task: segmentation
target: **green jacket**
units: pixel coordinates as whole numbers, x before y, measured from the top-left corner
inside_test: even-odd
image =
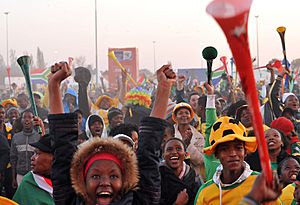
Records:
[[[213,125],[217,120],[216,108],[206,108],[206,120],[205,139],[205,143],[204,147],[209,147],[210,145],[209,140],[211,129]],[[211,180],[216,170],[220,163],[218,159],[217,160],[213,154],[211,155],[204,154],[204,158],[205,170],[206,181]]]

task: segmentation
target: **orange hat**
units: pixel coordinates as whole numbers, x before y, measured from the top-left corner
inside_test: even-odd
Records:
[[[112,98],[107,95],[103,95],[99,97],[98,98],[95,104],[99,110],[100,106],[99,108],[100,105],[102,100],[104,99],[108,99],[110,103],[110,107],[113,106],[114,101],[113,100]]]
[[[1,103],[2,106],[6,108],[7,108],[7,104],[8,106],[9,104],[15,107],[19,107],[18,106],[16,99],[12,98],[8,98],[8,99],[3,100]]]
[[[187,103],[181,102],[183,103],[179,103],[174,107],[172,115],[172,118],[175,123],[177,122],[176,119],[176,115],[178,110],[182,108],[185,108],[189,110],[190,112],[191,118],[192,120],[194,116],[194,112],[191,106]]]

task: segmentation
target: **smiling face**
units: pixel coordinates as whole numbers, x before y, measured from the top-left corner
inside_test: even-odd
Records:
[[[32,131],[33,127],[33,114],[30,112],[24,112],[22,118],[22,120],[23,130],[31,132],[29,131]]]
[[[190,123],[192,119],[191,118],[191,114],[189,109],[185,108],[181,108],[177,111],[176,116],[176,120],[178,124],[188,124]]]
[[[12,125],[13,123],[16,119],[20,117],[20,112],[19,114],[18,110],[15,109],[11,110],[8,114],[9,121],[10,121]]]
[[[121,192],[122,186],[122,174],[121,170],[118,165],[114,162],[109,160],[96,160],[91,166],[88,171],[85,179],[86,183],[86,187],[87,193],[93,204],[103,205],[107,205],[113,202],[118,200]]]
[[[178,140],[174,139],[169,141],[165,144],[164,152],[163,156],[165,160],[167,165],[173,169],[178,169],[182,168],[184,159],[186,153],[184,149],[184,145]]]
[[[274,129],[270,129],[266,131],[265,132],[265,136],[269,152],[270,151],[281,149],[281,146],[283,146],[283,142],[282,142],[280,133],[276,130]]]
[[[100,103],[99,108],[102,109],[106,110],[110,108],[111,107],[110,100],[107,98],[103,98]]]
[[[114,116],[109,123],[110,123],[110,128],[113,128],[121,124],[122,123],[124,123],[124,119],[123,114],[119,114],[115,116]]]
[[[241,171],[243,168],[243,163],[245,156],[246,152],[245,151],[245,146],[243,141],[238,140],[234,140],[234,141],[225,142],[220,144],[216,147],[216,153],[215,153],[217,160],[218,158],[223,166],[223,169],[227,171],[234,172]]]
[[[298,111],[299,107],[299,102],[298,98],[293,95],[291,95],[286,99],[285,104],[285,108],[290,108],[295,111]]]
[[[300,166],[296,159],[292,159],[294,158],[290,158],[284,161],[282,166],[281,169],[280,182],[285,186],[292,183],[296,181],[296,178],[300,170]]]

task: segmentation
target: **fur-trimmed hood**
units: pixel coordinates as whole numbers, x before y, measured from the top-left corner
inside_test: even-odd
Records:
[[[72,161],[71,168],[71,177],[72,185],[76,193],[82,197],[86,202],[88,198],[85,185],[85,180],[83,174],[85,165],[88,159],[96,153],[105,152],[115,155],[116,157],[120,159],[125,170],[122,177],[123,181],[121,197],[128,192],[136,189],[138,185],[139,178],[138,173],[138,164],[137,159],[135,154],[128,146],[124,145],[121,141],[111,138],[105,138],[107,139],[99,138],[92,138],[86,142],[82,144],[82,145],[75,154]]]

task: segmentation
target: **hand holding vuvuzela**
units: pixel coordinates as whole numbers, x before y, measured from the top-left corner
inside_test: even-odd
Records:
[[[31,81],[30,74],[30,69],[29,67],[31,63],[31,60],[29,56],[22,56],[17,59],[17,62],[21,68],[22,71],[25,78],[26,85],[29,97],[33,111],[33,114],[36,116],[38,116],[37,108],[35,103],[33,94]],[[38,133],[41,134],[42,134],[42,131],[40,126],[38,126]]]

